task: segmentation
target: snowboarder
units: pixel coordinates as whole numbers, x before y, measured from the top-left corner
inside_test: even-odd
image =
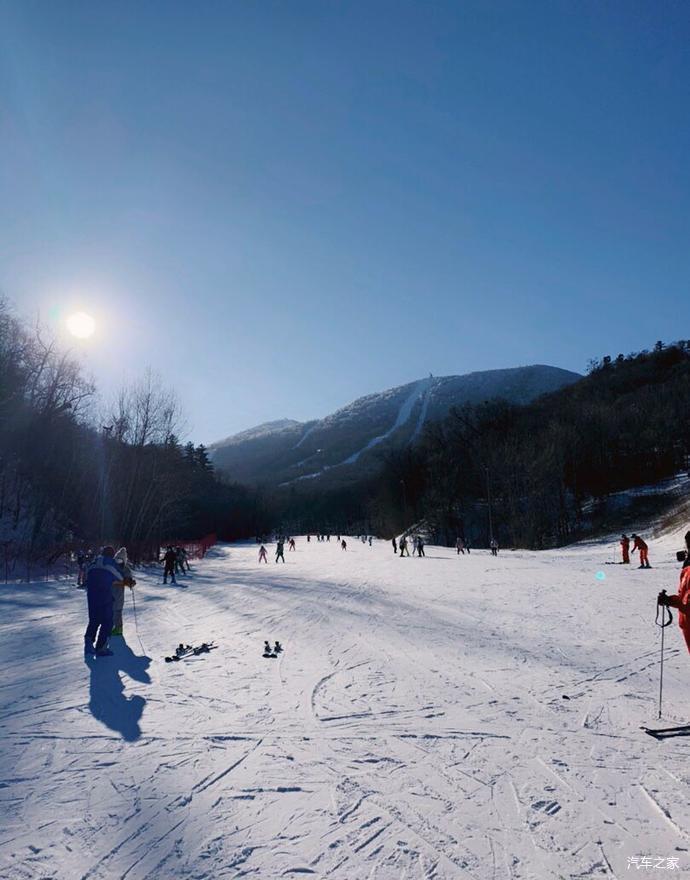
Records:
[[[112,656],[112,652],[107,646],[113,623],[113,584],[124,580],[125,575],[114,559],[115,549],[111,546],[106,546],[101,553],[89,567],[86,578],[89,620],[84,639],[84,650],[86,655]]]
[[[626,534],[622,534],[620,542],[622,555],[622,564],[630,564],[630,557],[629,553],[630,547],[630,540]]]
[[[493,537],[490,542],[491,555],[493,556],[497,556],[498,555],[499,547],[497,540]]]
[[[633,532],[632,536],[633,542],[633,547],[631,552],[635,553],[635,550],[639,550],[640,565],[637,568],[644,569],[652,568],[651,567],[648,560],[648,546],[644,540]]]
[[[392,539],[392,544],[394,552],[394,555],[397,555],[397,544],[396,539],[394,536]]]
[[[165,554],[163,558],[164,568],[164,579],[163,583],[167,585],[167,578],[170,574],[172,584],[176,584],[175,574],[176,554],[172,547],[173,546],[168,546]]]
[[[136,583],[133,577],[132,571],[128,563],[128,555],[125,547],[121,547],[115,554],[114,559],[118,566],[122,571],[124,576],[122,582],[114,582],[112,586],[113,600],[113,623],[111,635],[115,636],[123,634],[123,613],[125,593],[125,587],[133,588]]]
[[[259,563],[263,562],[267,564],[267,552],[265,546],[262,544],[260,547],[258,561]]]
[[[690,531],[685,534],[685,541],[687,549],[684,555],[680,553],[680,558],[684,558],[677,595],[667,596],[663,593],[659,595],[658,603],[678,609],[678,622],[690,654]]]
[[[409,557],[409,553],[407,540],[405,536],[401,536],[399,543],[400,553],[400,557],[406,555]]]
[[[284,540],[280,538],[277,542],[275,562],[277,563],[280,558],[285,564],[284,551]]]
[[[464,554],[465,549],[463,540],[459,536],[456,540],[456,555]]]

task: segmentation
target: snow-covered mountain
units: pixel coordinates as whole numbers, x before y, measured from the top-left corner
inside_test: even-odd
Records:
[[[430,377],[360,398],[322,419],[303,423],[288,419],[268,422],[210,445],[211,455],[216,466],[240,482],[282,485],[324,477],[346,480],[376,466],[378,453],[388,446],[400,446],[412,443],[417,439],[425,423],[444,417],[452,406],[501,398],[517,404],[528,403],[543,394],[554,391],[581,378],[579,374],[552,366],[535,365],[526,367],[476,372],[458,376]]]

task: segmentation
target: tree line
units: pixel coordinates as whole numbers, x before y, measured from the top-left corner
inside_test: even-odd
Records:
[[[103,406],[93,383],[85,377],[78,361],[40,324],[31,325],[17,318],[7,301],[0,299],[0,550],[0,574],[13,575],[20,562],[49,564],[70,551],[108,541],[126,544],[135,561],[157,557],[159,544],[176,539],[193,539],[214,531],[226,538],[241,537],[265,527],[254,495],[249,489],[220,481],[203,445],[182,444],[177,436],[181,419],[179,402],[150,370],[140,379],[122,388],[113,403]]]
[[[654,345],[653,350],[591,360],[587,377],[522,407],[498,400],[452,409],[445,419],[427,424],[417,444],[383,452],[377,471],[356,482],[329,488],[314,484],[275,490],[244,487],[216,473],[204,446],[180,441],[182,421],[179,402],[150,371],[121,390],[105,407],[79,364],[43,327],[18,320],[7,302],[0,299],[0,549],[6,578],[23,561],[49,564],[70,551],[108,541],[126,544],[134,561],[155,558],[161,544],[179,539],[192,540],[213,531],[226,540],[267,534],[275,528],[287,533],[324,531],[392,537],[423,520],[435,540],[452,544],[459,535],[474,546],[487,545],[492,534],[504,545],[532,548],[556,547],[597,529],[597,514],[613,494],[688,470],[690,450],[690,341]]]
[[[382,458],[380,472],[355,486],[323,493],[310,486],[279,498],[282,518],[318,527],[309,511],[318,510],[319,527],[392,536],[423,519],[436,540],[452,544],[458,535],[477,545],[487,546],[492,534],[504,545],[536,549],[566,544],[596,530],[606,509],[606,499],[621,491],[663,479],[688,468],[690,449],[690,340],[667,345],[658,341],[652,350],[591,360],[588,375],[573,384],[523,407],[498,400],[452,409],[445,419],[428,424],[416,446],[390,450]]]

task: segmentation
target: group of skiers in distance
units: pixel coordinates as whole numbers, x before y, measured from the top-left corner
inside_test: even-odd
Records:
[[[641,537],[633,532],[630,538],[625,534],[622,535],[620,542],[622,557],[622,564],[631,564],[630,553],[632,552],[639,551],[639,557],[640,563],[638,568],[643,569],[647,569],[651,568],[648,557],[648,545]],[[633,545],[631,550],[631,540]]]
[[[393,552],[401,557],[406,556],[412,556],[425,557],[425,541],[420,534],[412,535],[404,534],[398,538],[393,537],[391,541]],[[289,551],[294,551],[296,547],[295,538],[280,534],[275,537],[275,563],[281,561],[285,563],[285,546],[287,543]],[[258,562],[268,564],[268,552],[265,545],[272,541],[266,538],[257,536],[255,540],[259,547]],[[456,555],[470,554],[471,550],[470,544],[465,538],[458,536],[455,543]],[[306,536],[306,540],[309,544],[314,536],[315,542],[324,543],[330,543],[332,533],[322,533],[318,532],[313,535],[309,532]],[[492,556],[497,556],[499,551],[499,544],[496,538],[492,537],[489,543],[489,548]],[[372,547],[374,539],[373,535],[359,534],[357,540]],[[339,534],[335,537],[338,544],[342,550],[347,550],[347,540]]]

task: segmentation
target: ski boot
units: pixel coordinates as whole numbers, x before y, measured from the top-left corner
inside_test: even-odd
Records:
[[[104,657],[113,656],[113,651],[106,647],[95,651],[95,657]]]
[[[93,643],[89,642],[85,637],[84,647],[84,651],[85,655],[89,656],[93,656],[96,652]]]

